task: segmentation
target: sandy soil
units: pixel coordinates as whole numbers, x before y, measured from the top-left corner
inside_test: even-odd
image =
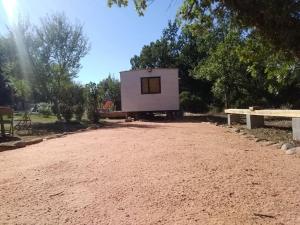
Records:
[[[0,224],[117,224],[135,225],[152,224],[226,224],[230,225],[253,224],[280,224],[291,225],[300,224],[300,155],[289,156],[271,146],[264,147],[237,134],[228,132],[226,128],[219,127],[206,123],[157,123],[135,122],[67,136],[59,139],[54,139],[21,149],[0,153]]]

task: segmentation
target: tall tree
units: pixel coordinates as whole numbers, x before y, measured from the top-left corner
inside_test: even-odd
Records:
[[[121,98],[120,81],[112,76],[110,74],[108,77],[100,81],[98,85],[99,91],[100,102],[104,103],[105,101],[109,100],[113,102],[116,110],[121,110]]]
[[[294,55],[300,59],[300,13],[299,15],[300,8],[300,4],[299,0],[259,0],[261,1],[253,0],[185,0],[181,8],[180,13],[183,18],[189,20],[194,20],[200,17],[204,20],[208,18],[207,16],[213,15],[213,17],[222,16],[229,13],[236,23],[244,27],[257,30],[258,32],[275,46]],[[135,6],[138,13],[142,15],[147,7],[146,6],[154,0],[134,0]],[[108,0],[108,5],[116,4],[119,6],[128,6],[128,0]]]
[[[208,81],[203,79],[195,79],[192,75],[192,70],[206,55],[206,49],[202,48],[198,49],[197,40],[189,30],[187,29],[180,30],[177,22],[173,22],[169,21],[168,26],[163,30],[161,38],[143,47],[139,56],[135,55],[131,60],[132,69],[152,67],[173,68],[179,68],[180,86],[180,92],[186,92],[181,95],[182,105],[183,109],[189,111],[203,111],[207,110],[207,105],[210,99],[210,85]]]
[[[4,76],[0,68],[0,106],[7,105],[11,105],[12,103],[12,89],[9,82]]]
[[[50,97],[57,109],[57,116],[60,117],[59,107],[58,106],[61,101],[62,103],[62,91],[63,87],[76,77],[81,67],[80,61],[88,52],[90,48],[88,40],[83,31],[83,26],[77,23],[73,24],[68,20],[64,14],[55,14],[51,16],[48,16],[41,20],[41,26],[36,28],[36,37],[33,58],[34,63],[38,76],[38,80],[42,87],[46,87],[50,95]]]

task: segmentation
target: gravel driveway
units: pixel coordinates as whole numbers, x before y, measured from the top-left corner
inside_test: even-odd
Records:
[[[71,135],[47,141],[21,149],[0,153],[0,224],[112,224],[116,225],[171,224],[183,225],[190,224],[224,224],[229,225],[266,224],[291,225],[300,224],[300,155],[287,155],[271,146],[263,147],[259,144],[227,130],[207,123],[164,123],[134,122],[132,123],[122,123],[106,128]]]

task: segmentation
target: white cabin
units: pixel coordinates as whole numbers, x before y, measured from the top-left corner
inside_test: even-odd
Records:
[[[120,72],[121,88],[121,99],[122,111],[126,112],[130,112],[169,111],[175,111],[179,110],[179,92],[178,73],[178,69],[156,68],[154,69],[147,69],[135,70]]]

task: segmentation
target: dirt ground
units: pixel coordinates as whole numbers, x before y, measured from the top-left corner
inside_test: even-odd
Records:
[[[233,225],[262,224],[300,225],[300,155],[287,155],[272,146],[263,146],[240,135],[231,132],[226,128],[206,123],[178,122],[170,123],[134,122],[116,124],[112,126],[50,140],[21,149],[0,153],[0,224],[115,224],[138,225],[149,224],[196,225],[219,224]]]

